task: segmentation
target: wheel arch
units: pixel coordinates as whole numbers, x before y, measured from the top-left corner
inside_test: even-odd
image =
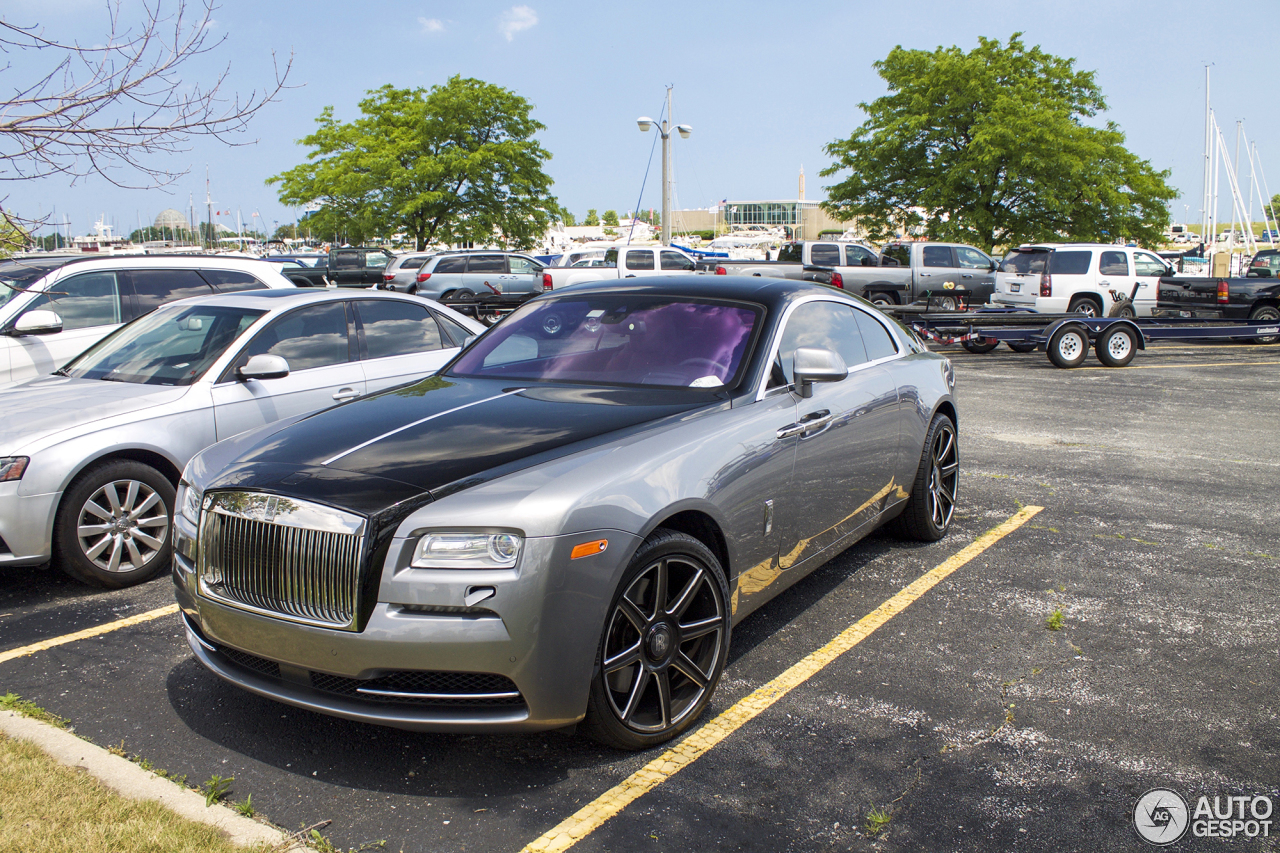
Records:
[[[1251,314],[1260,308],[1269,307],[1280,310],[1280,297],[1272,296],[1268,296],[1257,299],[1248,309]]]
[[[1093,302],[1099,311],[1098,316],[1105,316],[1107,310],[1101,295],[1092,291],[1081,291],[1072,294],[1067,301],[1068,306],[1079,299],[1087,299]]]
[[[642,532],[641,542],[659,528],[666,528],[692,536],[710,549],[720,562],[728,581],[732,581],[734,575],[732,559],[723,527],[711,513],[704,507],[697,508],[689,506],[682,508],[678,505],[669,508],[651,521]]]
[[[174,460],[154,450],[143,448],[115,448],[104,452],[99,455],[86,460],[70,473],[63,485],[64,493],[73,482],[91,468],[102,463],[120,460],[135,461],[149,466],[157,470],[176,487],[182,472]]]
[[[937,414],[944,414],[949,418],[958,431],[959,427],[957,410],[953,401],[949,399],[943,399],[935,408],[929,419],[930,425]]]

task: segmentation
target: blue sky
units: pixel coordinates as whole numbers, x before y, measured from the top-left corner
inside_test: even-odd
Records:
[[[69,215],[74,233],[85,233],[102,212],[126,233],[168,206],[186,210],[189,194],[201,209],[208,163],[215,206],[283,224],[296,216],[263,181],[305,160],[301,139],[327,104],[345,121],[354,118],[365,91],[384,85],[430,87],[458,73],[510,88],[528,99],[546,129],[538,137],[554,157],[547,166],[560,201],[581,218],[588,207],[635,209],[655,135],[637,130],[635,117],[659,114],[667,84],[674,84],[675,119],[694,126],[692,138],[674,140],[678,207],[704,207],[723,199],[795,198],[799,169],[806,170],[808,198],[823,198],[824,144],[849,135],[864,119],[857,105],[886,93],[871,64],[893,48],[975,47],[979,35],[1005,40],[1015,31],[1052,54],[1076,58],[1078,68],[1094,71],[1111,108],[1101,119],[1117,122],[1135,154],[1172,173],[1171,182],[1183,195],[1172,204],[1173,219],[1199,221],[1204,127],[1204,65],[1212,63],[1213,106],[1231,145],[1238,118],[1257,147],[1273,193],[1280,192],[1280,111],[1275,110],[1275,45],[1280,44],[1280,13],[1266,0],[1243,6],[1125,0],[924,0],[766,3],[753,0],[625,3],[515,2],[253,2],[226,0],[214,14],[216,32],[227,36],[215,55],[187,70],[187,81],[204,81],[229,62],[231,90],[245,93],[271,80],[271,52],[284,59],[293,51],[292,88],[259,115],[246,138],[254,144],[232,149],[204,140],[165,165],[190,172],[166,190],[121,190],[100,179],[2,182],[4,205],[24,216]],[[9,23],[44,24],[48,33],[92,43],[105,34],[104,0],[6,0],[1,14]],[[0,80],[6,95],[43,65],[40,56],[11,53]],[[657,155],[640,207],[660,207]],[[140,2],[123,0],[122,20],[140,19]]]

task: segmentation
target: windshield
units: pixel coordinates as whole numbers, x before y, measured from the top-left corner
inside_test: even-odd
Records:
[[[216,306],[186,306],[174,305],[160,308],[121,328],[78,357],[59,372],[65,376],[142,384],[183,386],[194,383],[264,311]]]
[[[649,385],[706,388],[731,387],[738,382],[763,314],[761,307],[740,303],[686,299],[678,297],[613,293],[530,302],[479,339],[452,365],[452,375],[501,378],[540,382],[568,382],[601,385]]]

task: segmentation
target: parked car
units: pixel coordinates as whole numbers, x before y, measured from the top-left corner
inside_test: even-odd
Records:
[[[1042,313],[1080,313],[1090,316],[1105,316],[1115,303],[1138,288],[1132,307],[1137,316],[1150,316],[1158,298],[1158,284],[1161,277],[1174,274],[1167,261],[1146,250],[1109,244],[1073,243],[1042,243],[1019,246],[1008,253],[1001,264],[991,304],[995,307],[1029,308]]]
[[[416,277],[422,266],[434,253],[410,253],[399,255],[392,259],[384,271],[381,288],[392,291],[411,292],[417,292]]]
[[[456,353],[463,339],[485,328],[426,300],[390,294],[300,290],[291,288],[205,296],[161,306],[112,333],[54,374],[0,388],[0,407],[7,413],[0,427],[0,566],[36,565],[50,560],[73,577],[98,586],[119,587],[140,583],[169,568],[171,519],[178,475],[192,455],[216,441],[281,418],[294,417],[432,373]]]
[[[131,256],[54,258],[0,263],[0,370],[0,384],[50,373],[122,324],[144,314],[169,301],[197,295],[265,288],[295,288],[279,271],[279,266],[255,259],[220,256]]]
[[[609,280],[667,276],[677,273],[696,271],[697,263],[691,256],[678,249],[666,246],[623,246],[606,249],[602,264],[588,267],[548,268],[542,272],[542,290],[554,290],[585,283]]]
[[[503,294],[530,294],[542,291],[542,276],[544,267],[528,255],[508,252],[467,250],[442,252],[431,257],[422,264],[415,277],[415,281],[406,291],[434,299],[465,298],[478,295]]]
[[[586,285],[537,297],[479,338],[436,376],[309,417],[275,424],[223,441],[192,459],[179,487],[174,581],[191,648],[199,661],[222,678],[258,694],[317,712],[404,729],[469,732],[555,729],[580,721],[600,741],[623,748],[650,748],[687,730],[707,706],[728,656],[731,625],[877,527],[892,520],[907,537],[933,541],[948,533],[955,504],[959,464],[952,364],[865,302],[818,285],[773,278],[680,276]]]
[[[367,288],[381,286],[384,272],[394,256],[390,251],[379,247],[339,247],[320,257],[314,265],[287,270],[284,274],[301,287],[325,287],[330,286]]]

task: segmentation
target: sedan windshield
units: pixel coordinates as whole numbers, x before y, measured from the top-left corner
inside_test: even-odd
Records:
[[[536,301],[528,304],[483,336],[457,360],[450,372],[454,375],[601,385],[655,385],[712,389],[736,385],[763,315],[759,306],[740,303],[661,296],[614,293]]]
[[[78,357],[59,372],[65,376],[153,385],[188,385],[196,381],[264,311],[216,306],[174,306],[161,307],[121,328]]]

